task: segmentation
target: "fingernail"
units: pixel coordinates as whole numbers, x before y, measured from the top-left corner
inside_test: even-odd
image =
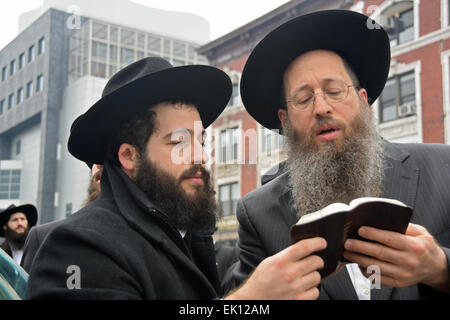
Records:
[[[359,230],[359,235],[364,236],[367,232],[367,228],[363,227],[362,226]]]
[[[353,244],[352,240],[347,240],[345,243],[344,247],[349,250],[352,248]]]

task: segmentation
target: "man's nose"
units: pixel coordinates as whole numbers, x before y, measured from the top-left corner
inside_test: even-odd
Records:
[[[192,161],[193,159],[193,164],[204,164],[208,162],[209,158],[207,154],[204,149],[204,147],[201,142],[195,139],[194,140],[193,153],[191,156]]]
[[[325,99],[325,94],[321,91],[316,91],[318,92],[314,92],[314,99],[313,103],[314,103],[313,109],[316,116],[324,116],[331,113],[332,111],[332,107],[330,103]]]

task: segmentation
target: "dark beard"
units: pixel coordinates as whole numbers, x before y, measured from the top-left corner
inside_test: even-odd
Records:
[[[379,197],[382,193],[382,167],[383,161],[381,140],[377,132],[370,109],[365,106],[361,105],[361,113],[352,120],[350,136],[346,136],[341,146],[336,146],[334,142],[329,142],[320,149],[310,137],[302,137],[295,133],[289,122],[285,129],[287,140],[286,144],[288,157],[287,163],[294,208],[296,209],[298,217],[314,212],[334,202],[348,203],[355,198],[368,196]],[[333,119],[321,119],[320,124],[333,123]]]
[[[102,170],[100,170],[95,173],[95,174],[91,176],[89,183],[88,190],[88,197],[85,201],[85,205],[86,205],[93,201],[99,196],[100,192],[100,184],[98,183],[97,182],[99,176],[101,176],[102,172]]]
[[[172,174],[166,172],[158,167],[150,161],[145,159],[139,161],[138,168],[136,174],[135,183],[162,212],[167,215],[172,225],[180,231],[208,234],[213,234],[215,227],[218,207],[215,198],[215,192],[211,184],[209,171],[199,165],[194,165],[183,173],[180,179],[176,179]],[[180,184],[183,180],[200,171],[205,184],[197,186],[193,195],[187,194]]]
[[[26,231],[22,234],[20,234],[11,229],[7,226],[5,231],[4,232],[4,236],[7,241],[16,249],[18,250],[22,249],[25,243],[29,230],[27,227]]]

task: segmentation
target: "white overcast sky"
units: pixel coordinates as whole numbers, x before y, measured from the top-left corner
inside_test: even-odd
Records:
[[[205,18],[210,22],[211,28],[211,40],[215,39],[249,22],[289,1],[287,0],[132,0],[135,2],[156,8],[170,10],[179,11],[196,14]],[[25,12],[41,6],[42,0],[0,0],[1,4],[0,17],[0,49],[5,46],[17,36],[18,22],[19,15]]]

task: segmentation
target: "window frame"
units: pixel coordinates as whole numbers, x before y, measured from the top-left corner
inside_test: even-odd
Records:
[[[220,163],[225,163],[234,162],[239,160],[240,130],[240,126],[231,126],[233,127],[223,128],[219,130],[219,145],[220,149],[219,156]]]
[[[395,80],[395,89],[394,87],[395,95],[395,104],[396,116],[394,119],[384,120],[382,115],[383,113],[383,106],[382,102],[383,92],[381,93],[379,98],[378,113],[378,123],[381,124],[407,117],[409,116],[402,117],[398,115],[398,108],[405,103],[414,102],[417,106],[416,81],[417,81],[415,71],[411,70],[401,73],[395,74],[388,78],[387,82],[391,80]],[[401,78],[408,77],[406,76],[413,75],[414,79],[414,100],[408,101],[404,101],[405,96],[402,95],[401,88]],[[408,116],[417,115],[417,107],[415,113]],[[386,90],[386,85],[385,88]]]
[[[38,41],[38,47],[37,51],[38,55],[39,56],[45,53],[45,37],[41,37]]]
[[[221,211],[222,216],[224,217],[235,216],[236,214],[236,208],[237,202],[240,198],[241,191],[240,190],[240,185],[239,181],[231,181],[233,182],[224,183],[220,185],[218,185],[218,195]],[[224,187],[228,189],[228,200],[226,200],[222,201],[222,194],[221,189],[222,191]],[[236,198],[233,199],[233,187],[234,185],[237,189],[237,194]],[[226,202],[227,206],[227,210],[224,210],[224,206],[223,203]]]
[[[16,73],[16,61],[14,58],[12,61],[11,59],[10,66],[10,70],[9,75],[12,76]]]
[[[41,92],[44,90],[44,78],[43,74],[41,74],[36,77],[36,93]]]
[[[36,57],[36,51],[34,43],[33,45],[31,45],[28,49],[28,63],[30,63],[34,61]]]

